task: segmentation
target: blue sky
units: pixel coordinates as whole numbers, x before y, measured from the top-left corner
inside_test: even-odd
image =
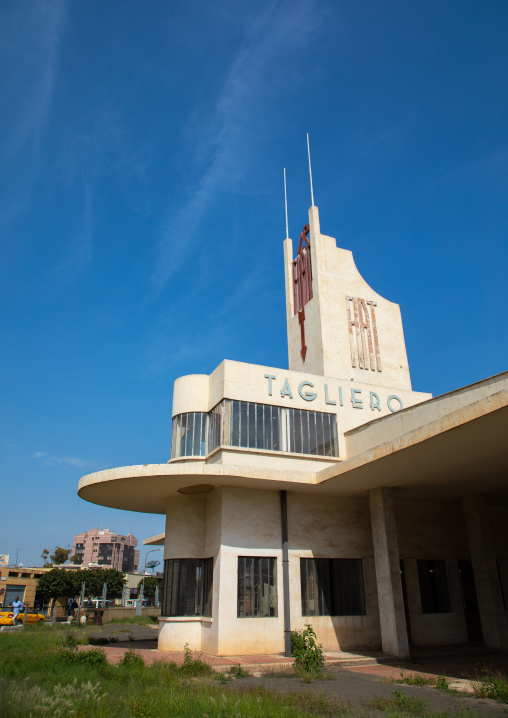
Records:
[[[36,566],[42,549],[71,543],[74,534],[98,525],[142,538],[163,531],[164,517],[112,510],[82,501],[75,492],[81,475],[112,466],[166,462],[170,453],[172,384],[182,374],[211,372],[223,358],[287,367],[282,241],[285,234],[282,171],[287,167],[290,235],[297,239],[310,205],[305,133],[310,132],[315,197],[324,231],[353,252],[360,272],[377,292],[401,304],[413,389],[440,394],[505,370],[507,351],[505,296],[507,257],[508,191],[508,3],[504,0],[347,1],[141,0],[18,0],[0,4],[0,106],[1,370],[0,463],[3,503],[0,552]]]

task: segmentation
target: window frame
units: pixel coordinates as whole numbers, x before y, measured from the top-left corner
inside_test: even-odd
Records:
[[[277,558],[272,556],[238,556],[237,567],[237,618],[276,618],[278,614],[277,566]]]
[[[355,616],[367,616],[366,603],[365,580],[363,564],[363,558],[328,558],[300,557],[301,610],[304,617],[326,616],[334,617]],[[311,602],[315,603],[311,609]]]

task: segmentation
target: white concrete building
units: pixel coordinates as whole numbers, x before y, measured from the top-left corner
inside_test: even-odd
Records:
[[[78,487],[81,498],[109,507],[166,514],[166,533],[144,543],[163,544],[165,587],[158,648],[178,651],[188,642],[192,649],[222,655],[282,652],[287,645],[288,631],[311,623],[326,650],[375,649],[406,658],[412,645],[462,644],[474,640],[502,650],[508,649],[508,626],[504,600],[508,598],[508,522],[506,466],[507,454],[508,374],[499,375],[440,397],[412,391],[399,307],[371,290],[356,268],[351,252],[336,247],[335,240],[320,233],[318,209],[311,206],[295,260],[290,238],[284,244],[289,370],[225,361],[211,374],[179,377],[174,386],[171,458],[167,464],[123,467],[83,476]]]

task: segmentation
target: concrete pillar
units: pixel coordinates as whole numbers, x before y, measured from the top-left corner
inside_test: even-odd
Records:
[[[377,586],[382,644],[382,649],[384,653],[402,658],[409,658],[409,649],[401,583],[399,555],[392,490],[384,488],[371,490],[369,496]]]
[[[489,523],[486,501],[484,496],[474,495],[465,497],[462,501],[467,530],[472,564],[479,607],[480,617],[485,646],[508,651],[508,625],[504,608],[497,568],[493,541]]]

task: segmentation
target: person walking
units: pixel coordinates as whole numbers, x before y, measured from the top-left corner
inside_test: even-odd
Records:
[[[23,610],[24,606],[23,602],[19,600],[19,597],[17,596],[12,604],[13,614],[13,625],[16,626],[17,624],[19,613]]]

